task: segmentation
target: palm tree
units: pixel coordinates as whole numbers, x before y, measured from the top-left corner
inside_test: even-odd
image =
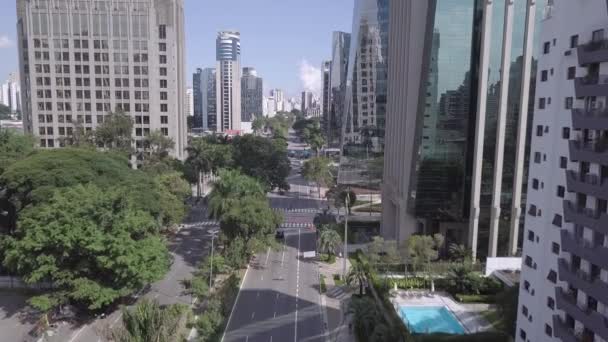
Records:
[[[330,256],[334,254],[341,242],[341,238],[337,231],[333,229],[329,228],[327,229],[323,229],[319,236],[319,248],[324,251]]]
[[[202,183],[201,178],[202,174],[207,173],[211,171],[211,162],[210,157],[208,151],[208,146],[207,142],[203,139],[192,139],[189,145],[186,149],[188,156],[186,160],[186,165],[188,165],[194,169],[197,180],[197,197],[201,196],[202,187]]]
[[[112,340],[119,342],[168,342],[175,341],[179,331],[181,318],[184,312],[184,306],[173,305],[165,308],[161,307],[158,302],[154,302],[144,299],[133,310],[124,309],[122,320],[123,326],[112,332]]]
[[[462,244],[457,244],[453,243],[449,245],[448,250],[449,254],[451,258],[457,261],[464,262],[470,261],[472,257],[472,251],[464,245]]]
[[[356,282],[359,284],[359,294],[362,295],[363,293],[363,285],[367,278],[370,274],[370,267],[369,263],[366,258],[364,258],[360,251],[357,255],[356,260],[352,262],[351,268],[346,276],[346,282],[349,286]]]
[[[219,173],[219,179],[213,182],[213,189],[209,195],[209,210],[211,218],[219,219],[236,200],[243,197],[250,196],[259,197],[261,201],[265,196],[266,192],[260,183],[253,178],[242,174],[236,170],[221,170]]]
[[[368,336],[374,329],[380,316],[380,311],[379,313],[373,299],[368,297],[358,298],[353,298],[350,303],[348,313],[353,315],[352,321],[354,326],[356,335],[361,338],[364,336]]]
[[[449,271],[446,278],[450,283],[454,284],[455,287],[458,293],[464,293],[470,286],[471,280],[470,282],[472,272],[471,268],[467,263],[462,265],[454,266]]]

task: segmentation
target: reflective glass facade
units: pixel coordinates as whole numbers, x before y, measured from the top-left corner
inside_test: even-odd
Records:
[[[339,182],[370,190],[372,192],[379,192],[382,178],[387,93],[388,55],[389,0],[356,0],[353,20],[346,87],[345,102],[342,130],[342,156]]]

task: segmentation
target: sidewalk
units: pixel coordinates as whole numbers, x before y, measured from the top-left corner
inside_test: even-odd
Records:
[[[348,315],[348,308],[352,292],[346,285],[338,286],[335,284],[333,274],[342,274],[342,265],[343,259],[337,256],[335,264],[330,265],[318,262],[320,275],[324,275],[327,291],[321,295],[322,299],[322,303],[325,309],[324,319],[328,330],[328,334],[326,338],[326,342],[356,342],[355,335],[349,331],[350,315]],[[350,263],[347,258],[347,269],[350,268]]]

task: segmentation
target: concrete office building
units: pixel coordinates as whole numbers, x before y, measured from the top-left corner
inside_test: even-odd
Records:
[[[241,111],[241,120],[244,121],[251,122],[255,117],[259,117],[263,115],[263,79],[257,75],[255,68],[249,67],[245,67],[242,72],[241,83],[241,102],[242,106]]]
[[[0,103],[6,106],[14,113],[21,111],[21,88],[19,78],[16,73],[10,73],[7,79],[0,87]]]
[[[285,103],[286,103],[283,91],[280,89],[272,89],[270,92],[270,96],[274,98],[276,102],[276,110],[279,111],[285,111]]]
[[[135,149],[144,150],[144,137],[152,131],[160,131],[176,143],[171,155],[181,159],[185,158],[186,136],[185,96],[186,88],[184,52],[184,17],[182,0],[130,1],[39,1],[17,0],[17,21],[24,127],[26,131],[37,135],[40,147],[58,147],[73,134],[74,123],[79,122],[87,131],[95,129],[110,111],[121,110],[133,117]]]
[[[540,31],[535,115],[533,122],[527,202],[516,336],[516,342],[575,341],[608,341],[608,247],[606,236],[608,232],[608,157],[606,140],[608,136],[608,84],[608,45],[606,41],[608,26],[608,10],[606,1],[596,0],[583,1],[553,0],[545,9]]]
[[[300,109],[302,113],[305,113],[306,109],[307,99],[307,92],[305,91],[304,90],[301,94],[301,105]]]
[[[240,130],[241,116],[241,95],[240,38],[240,33],[237,31],[222,31],[218,33],[216,41],[216,94],[217,116],[217,131],[220,132]]]
[[[442,233],[448,243],[466,243],[478,256],[514,255],[518,252],[520,229],[521,203],[525,201],[525,181],[523,177],[526,169],[528,116],[534,111],[532,105],[535,62],[533,49],[535,28],[544,4],[532,0],[500,1],[465,0],[461,1],[438,0],[429,2],[397,1],[390,3],[390,50],[387,87],[389,94],[386,113],[386,129],[382,199],[382,235],[402,242],[413,233]]]
[[[203,103],[202,74],[203,70],[201,68],[197,68],[194,74],[192,79],[193,85],[192,90],[193,88],[193,128],[199,129],[204,127]]]
[[[218,119],[217,110],[217,102],[216,79],[216,72],[215,68],[204,68],[201,77],[202,81],[201,85],[202,97],[202,107],[203,125],[203,129],[207,130],[216,131]]]
[[[322,92],[321,99],[321,109],[322,123],[324,127],[326,127],[329,113],[331,95],[330,86],[331,61],[323,61],[321,69]]]
[[[332,35],[332,55],[330,67],[328,98],[329,104],[327,117],[324,119],[328,145],[331,147],[337,147],[341,144],[342,129],[343,127],[342,123],[345,118],[345,104],[347,81],[347,76],[349,64],[349,58],[351,46],[351,33],[336,31]],[[360,23],[354,25],[358,27]],[[361,6],[356,4],[355,6]]]

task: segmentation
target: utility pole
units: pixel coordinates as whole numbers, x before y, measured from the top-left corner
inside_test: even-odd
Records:
[[[211,244],[211,249],[210,268],[209,291],[211,291],[212,285],[213,264],[214,244],[214,237],[215,239],[217,232],[218,234],[218,230],[214,230],[209,232],[209,235],[210,233],[212,239]]]

